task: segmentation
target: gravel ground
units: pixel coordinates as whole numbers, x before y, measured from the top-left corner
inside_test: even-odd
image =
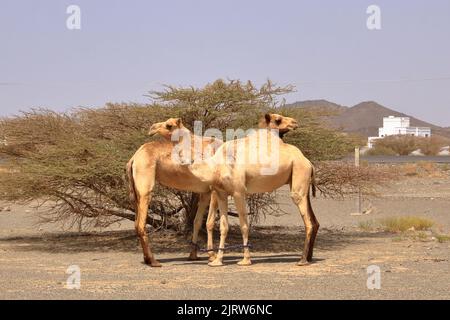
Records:
[[[321,225],[315,251],[315,262],[302,268],[294,264],[299,260],[304,237],[303,225],[295,207],[291,205],[285,189],[279,192],[280,203],[288,214],[277,217],[269,216],[258,224],[251,233],[253,266],[240,268],[236,263],[242,254],[238,252],[226,253],[226,266],[219,268],[208,267],[205,254],[200,261],[186,261],[189,249],[186,238],[173,232],[153,233],[151,237],[155,253],[163,264],[163,268],[150,268],[143,264],[140,250],[131,222],[88,233],[65,231],[54,225],[37,225],[37,212],[27,207],[12,206],[10,211],[0,211],[0,299],[382,299],[450,299],[449,261],[450,257],[450,242],[439,243],[428,233],[420,239],[379,232],[365,232],[358,228],[358,222],[400,215],[412,215],[426,217],[435,221],[434,232],[448,234],[450,230],[450,178],[410,178],[383,190],[379,198],[365,199],[364,205],[373,207],[371,214],[358,216],[349,215],[355,211],[355,200],[340,201],[318,198],[312,203]],[[67,278],[66,269],[71,265],[80,266],[82,287],[78,290],[65,288]],[[367,289],[367,269],[368,265],[378,265],[381,271],[381,289]],[[241,243],[239,229],[235,226],[230,232],[229,243]]]

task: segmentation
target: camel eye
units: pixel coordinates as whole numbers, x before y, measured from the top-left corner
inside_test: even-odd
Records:
[[[166,124],[166,128],[170,130],[172,127],[172,125],[168,124]]]
[[[282,121],[281,119],[276,119],[275,122],[277,125],[280,125]]]

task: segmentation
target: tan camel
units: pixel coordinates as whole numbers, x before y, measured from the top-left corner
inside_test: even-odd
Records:
[[[223,256],[226,238],[228,231],[228,204],[227,200],[228,196],[233,196],[239,216],[244,248],[244,258],[237,264],[242,265],[250,265],[251,263],[248,239],[249,230],[245,198],[246,194],[270,192],[286,184],[290,185],[292,199],[297,206],[304,221],[306,233],[303,255],[297,265],[307,265],[312,259],[314,242],[319,228],[319,224],[311,207],[309,190],[312,184],[313,197],[315,196],[314,171],[312,164],[297,147],[283,142],[281,138],[286,132],[296,129],[298,125],[294,119],[275,114],[266,114],[259,124],[260,129],[254,133],[244,138],[226,142],[219,147],[214,156],[208,159],[195,162],[188,166],[195,177],[212,185],[213,192],[217,197],[220,214],[220,243],[217,256],[209,265],[214,266],[223,266]],[[212,231],[213,233],[215,209],[210,206],[207,222],[208,238],[208,250],[213,248]],[[267,142],[266,154],[271,155],[276,155],[265,162],[253,163],[249,160],[253,155],[262,154],[263,141]],[[272,172],[261,173],[265,166],[274,163],[278,164],[276,170]],[[279,135],[275,135],[267,129],[279,129]],[[257,143],[253,143],[256,138]]]
[[[170,141],[173,133],[178,130],[192,136],[192,135],[182,123],[181,119],[175,118],[171,118],[164,122],[153,124],[150,129],[149,135],[161,135],[165,140],[148,142],[140,147],[127,164],[127,175],[129,183],[130,197],[131,201],[135,204],[136,210],[135,228],[143,250],[144,258],[144,262],[154,267],[158,267],[162,265],[155,259],[150,247],[148,236],[146,232],[146,225],[148,209],[151,198],[152,191],[156,181],[165,186],[184,191],[190,191],[199,194],[198,208],[195,216],[192,240],[193,246],[190,254],[189,259],[193,260],[197,259],[197,247],[198,235],[207,206],[210,202],[211,194],[210,185],[199,179],[190,172],[186,166],[173,160],[172,155],[175,146],[175,142]],[[201,144],[202,148],[197,148],[202,152],[201,159],[213,155],[222,142],[216,139],[206,137],[201,139]],[[191,151],[193,151],[193,145],[191,145]],[[180,140],[183,140],[182,134]],[[193,137],[190,141],[194,141]]]

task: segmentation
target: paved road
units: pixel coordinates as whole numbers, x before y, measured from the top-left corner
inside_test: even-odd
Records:
[[[450,156],[361,156],[361,161],[366,161],[370,163],[410,163],[422,162],[445,163],[450,163]],[[354,161],[353,156],[349,156],[344,159],[347,161]]]

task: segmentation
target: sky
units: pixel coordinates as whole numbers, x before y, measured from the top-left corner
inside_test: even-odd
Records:
[[[78,106],[93,107],[103,106],[107,102],[148,102],[147,92],[161,89],[164,84],[183,86],[202,86],[219,78],[247,80],[260,84],[269,79],[280,85],[294,84],[297,89],[286,97],[287,102],[315,99],[325,99],[347,106],[352,106],[362,101],[372,100],[396,110],[442,126],[450,126],[450,0],[433,0],[429,1],[409,0],[384,1],[378,0],[318,0],[314,1],[286,0],[229,0],[225,1],[195,0],[116,1],[112,0],[0,0],[0,116],[11,115],[35,107],[45,107],[62,111]],[[381,9],[381,30],[368,30],[366,23],[368,6],[375,4]],[[68,30],[66,22],[70,15],[66,13],[68,5],[78,5],[81,10],[81,30]]]

